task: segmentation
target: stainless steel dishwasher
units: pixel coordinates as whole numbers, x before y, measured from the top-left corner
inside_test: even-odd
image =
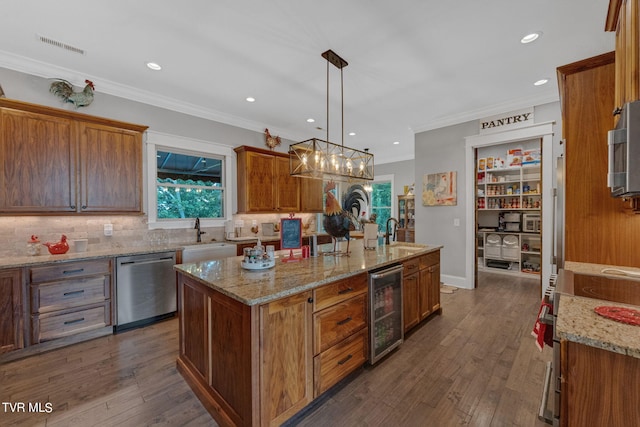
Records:
[[[116,258],[116,324],[113,328],[115,332],[142,326],[174,315],[177,309],[176,277],[173,267],[176,263],[176,257],[175,252],[158,253],[128,256]]]

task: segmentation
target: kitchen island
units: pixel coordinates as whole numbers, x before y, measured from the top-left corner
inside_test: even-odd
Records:
[[[335,384],[368,361],[368,271],[427,256],[439,255],[441,247],[401,243],[364,251],[362,245],[352,244],[350,256],[322,255],[294,262],[283,262],[277,258],[275,267],[261,271],[242,270],[240,257],[189,264],[177,265],[180,342],[178,369],[215,420],[222,425],[257,426],[282,424]],[[329,250],[330,245],[323,245],[320,249]],[[281,258],[289,252],[278,252]]]

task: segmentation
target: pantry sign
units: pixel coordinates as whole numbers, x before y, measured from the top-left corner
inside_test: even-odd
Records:
[[[479,134],[486,134],[505,131],[529,126],[534,124],[534,111],[533,107],[528,108],[528,109],[501,114],[479,120]]]

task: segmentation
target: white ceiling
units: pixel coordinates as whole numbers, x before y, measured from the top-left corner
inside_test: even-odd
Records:
[[[179,3],[174,0],[66,0],[50,1],[22,0],[3,3],[0,30],[0,66],[45,77],[66,79],[81,87],[85,79],[93,80],[96,90],[259,131],[269,128],[271,133],[297,142],[314,137],[326,139],[327,92],[330,100],[330,141],[341,144],[339,69],[330,66],[331,88],[327,90],[327,67],[321,53],[331,48],[350,64],[344,68],[344,144],[359,149],[370,148],[378,163],[414,158],[413,133],[558,100],[555,67],[614,50],[614,34],[604,32],[608,0],[461,0],[453,2],[429,0],[186,0]],[[84,50],[83,55],[39,42],[38,34]],[[536,29],[544,35],[533,44],[521,45],[520,37]],[[151,60],[164,66],[161,72],[150,71],[144,64]],[[532,82],[544,77],[551,79],[547,85],[535,87]],[[244,100],[249,96],[257,98],[253,104]],[[317,123],[305,122],[311,116]]]

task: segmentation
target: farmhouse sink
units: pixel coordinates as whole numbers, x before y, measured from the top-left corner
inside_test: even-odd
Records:
[[[219,242],[215,243],[204,243],[184,246],[182,254],[182,263],[193,263],[201,261],[215,260],[229,257],[236,256],[237,247],[235,244]]]

